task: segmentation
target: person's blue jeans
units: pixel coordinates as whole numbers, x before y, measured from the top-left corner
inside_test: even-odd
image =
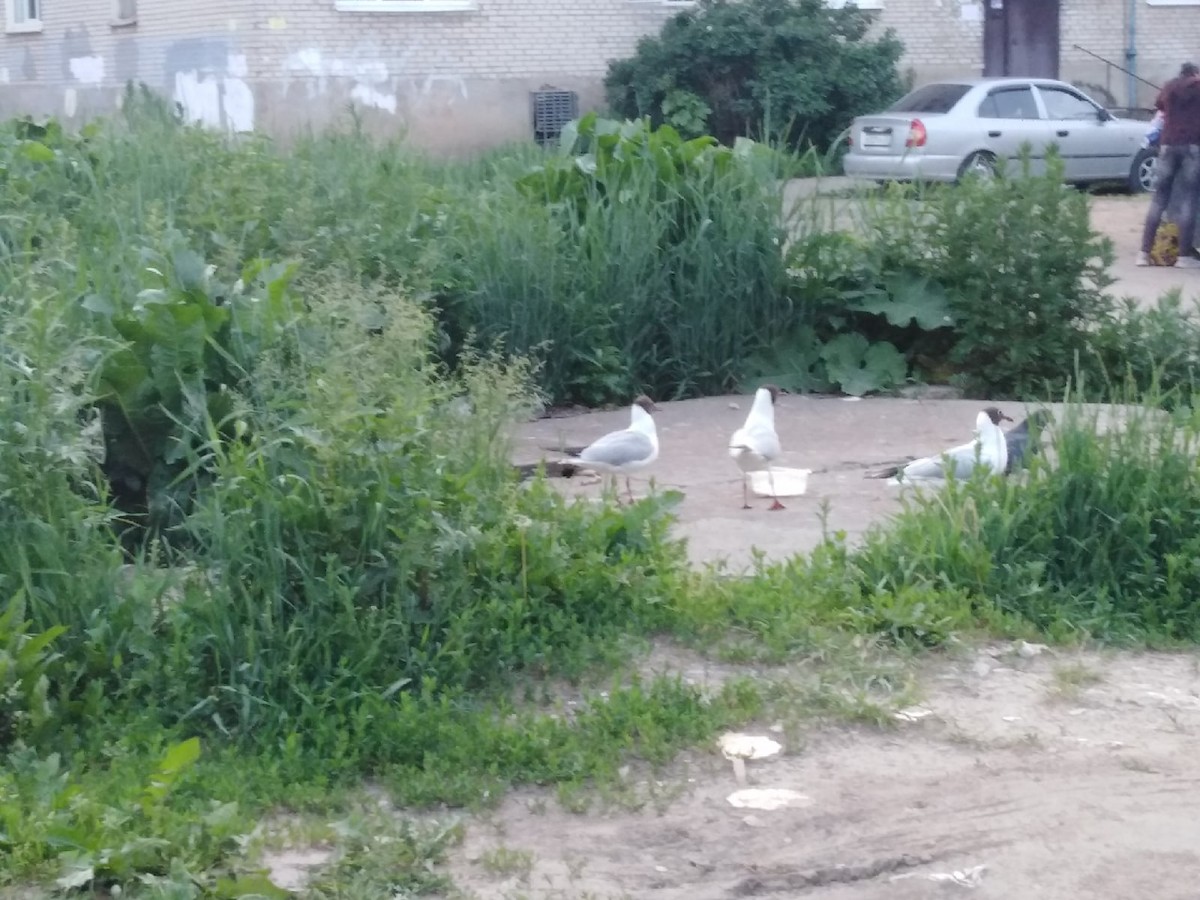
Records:
[[[1141,251],[1148,253],[1152,247],[1157,229],[1175,191],[1180,191],[1178,209],[1179,246],[1181,255],[1195,256],[1194,244],[1197,216],[1197,208],[1200,197],[1200,145],[1196,144],[1181,145],[1163,145],[1160,149],[1156,167],[1156,187],[1146,218],[1142,238]]]

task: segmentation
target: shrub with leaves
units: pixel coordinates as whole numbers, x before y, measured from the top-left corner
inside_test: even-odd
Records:
[[[84,296],[81,306],[91,314],[95,329],[122,342],[102,363],[97,408],[101,411],[106,445],[105,470],[122,511],[155,532],[182,521],[198,478],[207,475],[203,468],[188,468],[196,446],[233,436],[233,393],[246,386],[259,354],[275,344],[295,313],[286,288],[295,269],[258,260],[247,265],[233,285],[218,280],[215,267],[182,245],[177,233],[169,253],[143,252],[143,276],[146,285],[132,300],[95,293]]]
[[[710,133],[726,144],[741,136],[753,136],[794,145],[803,141],[827,150],[855,115],[879,109],[903,92],[897,66],[903,48],[890,30],[877,38],[870,36],[871,16],[851,6],[834,10],[823,0],[700,0],[696,7],[679,13],[665,24],[660,35],[642,38],[633,57],[612,62],[605,80],[609,106],[628,119],[648,115],[656,123],[670,124],[689,137]]]
[[[4,751],[14,740],[31,735],[52,720],[52,709],[48,671],[59,655],[52,649],[53,642],[66,630],[60,625],[39,633],[29,633],[29,622],[22,620],[26,607],[22,593],[18,592],[17,596],[10,598],[4,611],[0,615],[0,751]]]
[[[857,396],[902,385],[911,377],[928,377],[936,360],[944,358],[952,342],[954,320],[946,291],[930,279],[905,270],[884,270],[867,241],[849,233],[813,228],[797,236],[787,250],[789,280],[787,294],[794,311],[773,334],[766,346],[745,360],[743,383],[771,381],[790,390],[838,390]]]
[[[867,206],[864,215],[865,240],[881,270],[905,272],[927,279],[945,293],[955,328],[949,358],[961,382],[975,394],[1037,396],[1062,389],[1089,354],[1093,328],[1109,316],[1112,302],[1103,290],[1113,282],[1107,270],[1113,259],[1111,241],[1095,232],[1090,225],[1087,195],[1064,183],[1061,158],[1049,155],[1045,173],[1033,174],[1027,151],[1009,173],[989,179],[969,178],[958,187],[923,190],[919,187],[891,186],[891,201]]]
[[[1094,357],[1083,360],[1083,370],[1093,376],[1085,383],[1089,389],[1108,387],[1111,380],[1131,382],[1140,391],[1159,399],[1166,408],[1190,407],[1200,379],[1200,305],[1195,300],[1185,305],[1179,291],[1175,290],[1162,296],[1149,308],[1132,299],[1123,301],[1111,317],[1101,322],[1089,341]]]

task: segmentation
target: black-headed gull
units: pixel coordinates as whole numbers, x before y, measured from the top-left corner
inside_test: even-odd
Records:
[[[607,433],[564,462],[581,464],[581,467],[612,475],[615,488],[617,475],[624,475],[631,503],[634,499],[629,476],[647,467],[657,459],[659,452],[659,443],[652,412],[658,411],[658,407],[645,394],[636,398],[631,408],[631,424],[627,429]]]
[[[728,452],[743,473],[743,509],[750,509],[747,484],[750,472],[766,470],[771,488],[773,502],[769,509],[774,510],[784,509],[775,492],[772,464],[782,453],[781,443],[775,429],[774,416],[774,405],[782,390],[771,383],[757,389],[752,406],[743,426],[731,435]]]
[[[999,422],[1013,420],[992,405],[979,412],[976,419],[975,437],[971,442],[948,449],[937,455],[918,459],[903,466],[893,466],[867,474],[867,477],[878,478],[896,477],[899,481],[941,480],[946,477],[947,471],[951,471],[956,478],[968,478],[977,465],[985,467],[995,474],[1004,474],[1008,460],[1007,443]]]
[[[1007,452],[1006,475],[1022,467],[1026,462],[1026,456],[1036,455],[1040,449],[1036,440],[1030,441],[1030,426],[1038,433],[1053,419],[1047,410],[1036,410],[1017,426],[1005,433]]]

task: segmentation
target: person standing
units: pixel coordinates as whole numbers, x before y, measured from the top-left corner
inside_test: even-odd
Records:
[[[1144,224],[1141,247],[1135,263],[1140,266],[1150,265],[1149,254],[1164,213],[1168,207],[1174,190],[1181,191],[1179,206],[1179,256],[1174,267],[1200,269],[1200,260],[1194,246],[1198,202],[1200,202],[1200,68],[1190,62],[1181,67],[1180,75],[1168,82],[1161,90],[1154,105],[1165,114],[1156,169],[1156,187]]]

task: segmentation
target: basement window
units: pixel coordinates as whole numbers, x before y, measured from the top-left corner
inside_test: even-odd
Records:
[[[41,17],[41,0],[4,0],[6,13],[6,33],[26,33],[41,32],[43,28]]]
[[[114,28],[130,26],[136,24],[137,20],[137,0],[113,0],[113,18],[109,25]]]
[[[565,126],[578,117],[578,94],[572,91],[545,88],[531,93],[534,140],[543,147],[556,145]]]

